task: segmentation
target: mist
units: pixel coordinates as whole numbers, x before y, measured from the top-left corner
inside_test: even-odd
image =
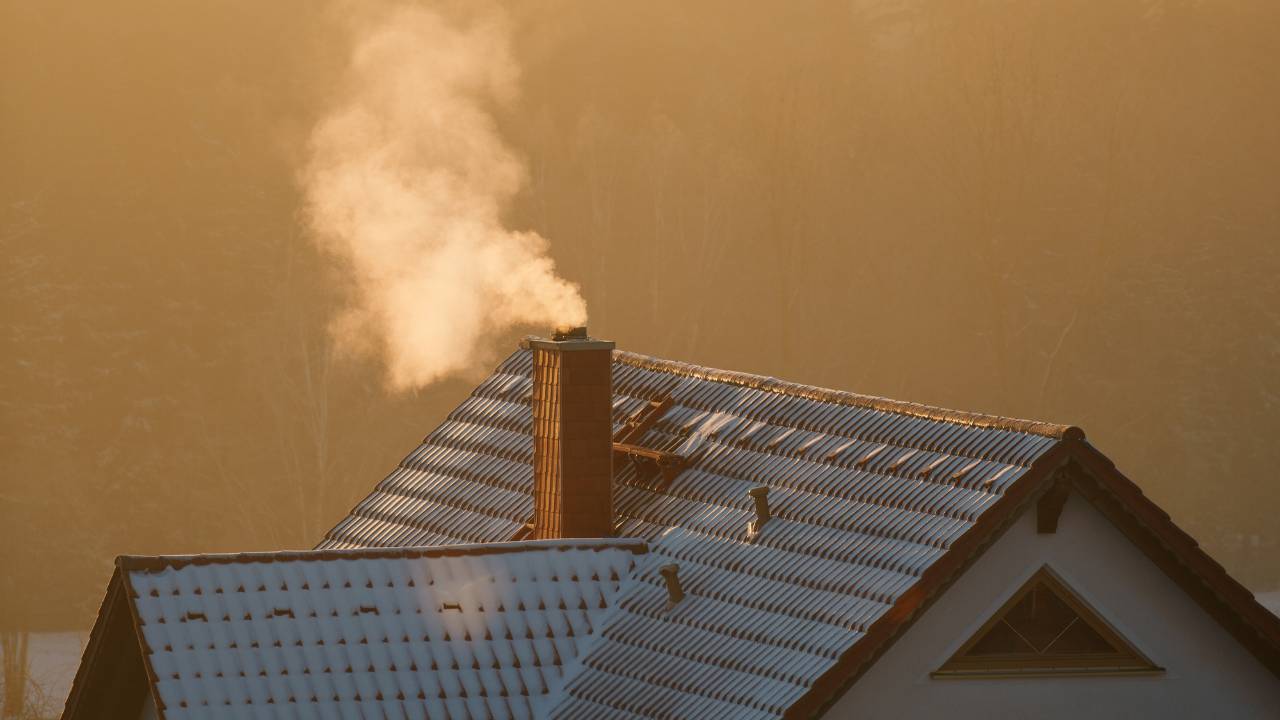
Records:
[[[471,391],[473,377],[516,348],[521,335],[590,318],[591,333],[633,351],[855,392],[1083,427],[1092,442],[1236,576],[1259,592],[1280,587],[1280,497],[1273,474],[1280,461],[1280,167],[1280,5],[1270,0],[1063,2],[592,3],[560,0],[488,6],[390,3],[320,12],[313,2],[29,3],[0,4],[0,544],[0,621],[24,628],[88,629],[117,555],[310,548]]]
[[[577,287],[556,275],[546,240],[536,233],[508,230],[502,220],[528,177],[525,165],[500,137],[489,108],[509,104],[517,92],[518,68],[511,54],[510,23],[501,9],[481,3],[463,10],[454,4],[452,17],[423,5],[400,4],[368,10],[354,4],[341,5],[354,46],[338,103],[324,117],[310,138],[310,156],[303,176],[310,227],[321,247],[340,262],[353,286],[351,303],[332,324],[337,341],[346,350],[383,355],[391,388],[416,389],[451,374],[483,368],[493,337],[516,326],[577,326],[586,322],[586,307]]]

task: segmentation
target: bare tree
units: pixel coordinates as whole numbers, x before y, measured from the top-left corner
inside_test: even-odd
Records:
[[[28,679],[28,653],[29,633],[24,631],[6,630],[0,633],[0,651],[3,655],[3,672],[4,688],[3,707],[0,715],[5,718],[19,718],[24,713]]]

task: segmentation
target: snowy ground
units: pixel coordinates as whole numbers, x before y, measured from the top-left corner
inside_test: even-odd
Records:
[[[38,711],[38,717],[56,718],[60,716],[76,670],[79,664],[88,633],[68,632],[34,633],[30,635],[28,650],[29,683],[26,699],[29,710]],[[4,679],[0,676],[0,691],[3,687]]]

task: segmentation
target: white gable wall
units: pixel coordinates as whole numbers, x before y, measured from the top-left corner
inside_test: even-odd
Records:
[[[1075,494],[1069,497],[1056,534],[1037,535],[1034,508],[1026,513],[954,583],[833,707],[827,718],[1037,718],[1261,718],[1280,718],[1280,681],[1245,649],[1086,500]],[[999,679],[933,679],[929,677],[1039,568],[1046,563],[1083,599],[1166,673],[1143,677],[1066,677]]]

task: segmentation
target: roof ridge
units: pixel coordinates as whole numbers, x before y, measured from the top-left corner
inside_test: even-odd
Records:
[[[615,349],[613,355],[614,361],[635,367],[744,387],[822,402],[865,408],[933,420],[976,427],[998,429],[1044,436],[1059,439],[1084,439],[1084,431],[1076,426],[1021,419],[982,413],[956,410],[918,403],[825,388],[782,380],[774,377],[707,367],[681,361],[671,360]]]
[[[159,571],[169,568],[181,568],[193,565],[226,564],[243,564],[348,559],[426,558],[491,555],[542,550],[589,550],[624,549],[636,554],[646,554],[649,549],[645,540],[638,538],[595,538],[573,539],[560,539],[466,544],[435,546],[387,547],[269,551],[254,552],[143,556],[139,555],[121,555],[116,558],[116,566],[124,572],[139,571]]]

